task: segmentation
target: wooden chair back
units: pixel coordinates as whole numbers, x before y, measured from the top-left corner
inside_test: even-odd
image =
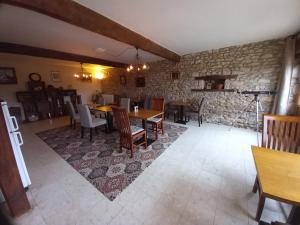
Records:
[[[129,118],[128,113],[125,108],[116,107],[112,107],[114,117],[116,122],[117,128],[122,136],[130,136],[131,138],[131,131],[130,122]]]
[[[121,108],[125,108],[127,111],[128,113],[130,110],[130,98],[120,98],[120,104],[119,104]]]
[[[263,115],[263,128],[262,143],[262,147],[264,147],[276,150],[294,153],[299,153],[300,135],[300,116],[292,116],[270,115]]]
[[[165,106],[164,102],[164,98],[153,98],[152,101],[152,110],[156,110],[159,111],[164,112]]]

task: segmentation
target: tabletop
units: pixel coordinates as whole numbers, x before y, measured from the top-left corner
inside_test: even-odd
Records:
[[[263,148],[252,146],[252,151],[258,175],[259,179],[259,184],[261,188],[262,194],[266,197],[272,198],[281,201],[294,205],[300,206],[300,155],[298,154],[284,152]]]
[[[145,120],[149,119],[150,118],[158,116],[163,114],[163,112],[154,110],[140,109],[139,108],[138,112],[129,112],[129,117],[133,117],[138,118]]]
[[[112,107],[109,105],[105,106],[103,106],[95,107],[94,110],[96,110],[104,112],[111,112],[112,111]]]

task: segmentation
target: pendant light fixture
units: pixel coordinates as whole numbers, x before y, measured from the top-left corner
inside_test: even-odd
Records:
[[[80,71],[79,73],[75,73],[74,76],[76,78],[83,81],[91,81],[92,79],[92,74],[88,72],[85,72],[83,67],[83,63],[80,63]]]
[[[127,72],[136,73],[145,72],[149,69],[149,65],[145,64],[147,63],[142,63],[141,59],[140,58],[138,50],[139,50],[136,46],[136,53],[135,62],[132,64],[131,64],[126,68]]]

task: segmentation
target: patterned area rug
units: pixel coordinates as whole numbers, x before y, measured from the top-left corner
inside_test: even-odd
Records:
[[[89,135],[87,131],[83,139],[80,138],[80,128],[74,130],[69,127],[63,127],[49,130],[38,133],[37,135],[62,157],[108,198],[112,201],[120,193],[132,182],[160,155],[188,128],[176,125],[165,124],[165,135],[159,135],[158,139],[146,149],[139,147],[134,153],[134,157],[130,159],[129,155],[130,154],[123,149],[123,153],[119,153],[119,136],[118,132],[107,134],[101,131],[96,135],[94,135],[92,143],[89,140]],[[152,132],[148,132],[148,136],[154,138]]]

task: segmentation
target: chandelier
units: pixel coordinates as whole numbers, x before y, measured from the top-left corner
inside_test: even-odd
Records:
[[[139,55],[138,49],[136,46],[136,52],[135,63],[133,64],[131,64],[126,68],[127,72],[131,72],[135,73],[140,72],[144,72],[148,70],[149,69],[149,65],[145,64],[147,63],[142,63],[142,62]]]
[[[75,73],[74,76],[76,78],[79,80],[86,81],[91,81],[92,79],[92,74],[88,72],[85,72],[83,68],[83,63],[80,63],[81,67],[80,65],[80,71],[79,73]]]

